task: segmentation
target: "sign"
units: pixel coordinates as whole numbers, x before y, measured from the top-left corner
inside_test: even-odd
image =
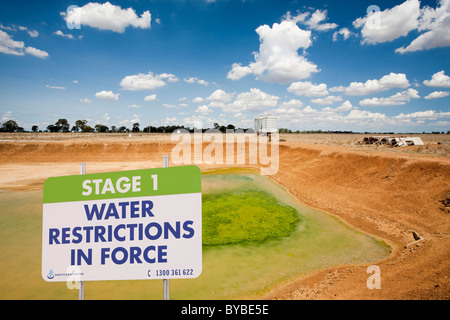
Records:
[[[58,177],[49,178],[44,183],[43,206],[42,278],[47,281],[72,281],[157,279],[194,278],[199,276],[202,270],[202,224],[201,173],[199,168],[195,166],[174,167]]]

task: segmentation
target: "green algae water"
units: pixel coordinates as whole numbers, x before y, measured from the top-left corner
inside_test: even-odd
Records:
[[[203,231],[202,238],[203,245],[220,245],[233,244],[251,241],[261,241],[272,238],[287,237],[293,232],[299,219],[297,212],[294,208],[282,203],[268,193],[255,190],[237,190],[233,192],[210,194],[203,195],[202,208],[203,209],[202,220]]]
[[[255,171],[232,169],[205,173],[202,177],[203,215],[203,272],[197,279],[170,280],[170,299],[239,299],[261,294],[273,287],[295,276],[304,275],[319,269],[345,264],[373,263],[387,257],[391,250],[385,243],[351,228],[336,218],[321,211],[302,205],[282,187]],[[78,290],[68,290],[66,283],[47,283],[41,277],[42,191],[0,191],[0,289],[0,299],[78,299]],[[85,299],[163,299],[163,285],[161,280],[141,280],[137,281],[105,281],[85,282]]]

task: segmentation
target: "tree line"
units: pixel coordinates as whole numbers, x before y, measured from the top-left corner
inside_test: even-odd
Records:
[[[36,125],[31,126],[31,132],[66,132],[85,133],[92,132],[115,133],[136,133],[140,132],[149,133],[171,133],[178,129],[184,129],[190,132],[194,132],[194,128],[186,127],[182,125],[152,126],[146,126],[141,130],[139,123],[134,123],[130,129],[125,126],[118,127],[114,125],[110,127],[102,124],[97,124],[93,126],[88,125],[88,120],[76,120],[74,125],[72,127],[67,119],[59,119],[55,123],[48,125],[46,129],[42,130]],[[1,125],[0,132],[27,132],[24,128],[19,126],[14,120],[8,120]],[[234,130],[237,128],[232,124],[225,126],[214,123],[214,129],[218,130],[221,132],[226,132],[226,130]],[[238,128],[246,131],[254,129],[246,129]],[[210,128],[201,130],[204,132]]]
[[[124,126],[117,127],[113,125],[110,127],[101,124],[97,124],[92,127],[87,124],[88,120],[76,120],[72,128],[67,119],[59,119],[55,123],[48,125],[46,129],[42,130],[36,125],[31,126],[31,132],[93,132],[116,133],[142,132],[147,133],[171,133],[178,129],[184,129],[190,132],[194,132],[194,128],[186,127],[182,125],[152,126],[144,127],[141,131],[139,123],[134,123],[130,129]],[[364,132],[342,131],[329,131],[315,130],[293,131],[287,128],[278,128],[279,133],[334,133],[355,134],[357,133],[372,134],[377,132]],[[8,120],[0,125],[0,132],[27,132],[24,128],[20,126],[13,120]],[[232,123],[225,126],[214,123],[213,128],[224,133],[228,130],[233,130],[240,129],[246,132],[254,132],[254,128],[236,128]],[[378,132],[378,134],[394,134],[394,132]],[[433,131],[432,134],[446,134],[443,132]],[[204,132],[211,128],[205,128],[201,130]],[[450,129],[446,133],[450,135]],[[421,132],[425,134],[429,132]]]

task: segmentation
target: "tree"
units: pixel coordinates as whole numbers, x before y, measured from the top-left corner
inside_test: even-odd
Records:
[[[120,126],[122,127],[119,127],[117,131],[121,133],[127,132],[128,129],[124,126]]]
[[[47,126],[47,130],[51,132],[58,132],[60,131],[60,127],[59,127],[55,125],[51,124]]]
[[[85,132],[84,129],[84,128],[86,125],[88,121],[86,120],[77,120],[75,121],[75,125],[72,129],[72,131],[77,132],[82,131],[80,132]]]
[[[157,130],[157,128],[152,126],[148,126],[144,128],[143,131],[144,132],[149,133],[158,131]]]
[[[95,126],[95,130],[98,132],[108,132],[109,128],[107,126],[99,124],[96,124]]]
[[[37,132],[39,127],[37,125],[33,125],[31,129],[33,132]]]
[[[17,122],[13,120],[9,120],[3,123],[1,129],[0,127],[0,131],[5,132],[18,132],[22,131],[20,130],[21,128],[23,132],[23,128],[22,128],[16,123]]]
[[[140,131],[139,127],[139,123],[134,123],[132,128],[132,132],[138,132]]]
[[[68,119],[58,119],[58,121],[54,124],[59,128],[58,132],[60,131],[64,132],[68,132],[70,127],[70,125],[67,120]]]
[[[83,127],[83,131],[81,132],[93,132],[95,131],[94,128],[91,127],[87,125],[86,125]]]

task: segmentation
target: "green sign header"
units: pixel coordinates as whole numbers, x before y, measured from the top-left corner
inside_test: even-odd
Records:
[[[201,170],[196,166],[181,166],[175,167],[137,170],[102,173],[56,177],[52,177],[47,179],[44,184],[43,203],[49,203],[110,199],[147,196],[167,195],[193,193],[201,193]]]

